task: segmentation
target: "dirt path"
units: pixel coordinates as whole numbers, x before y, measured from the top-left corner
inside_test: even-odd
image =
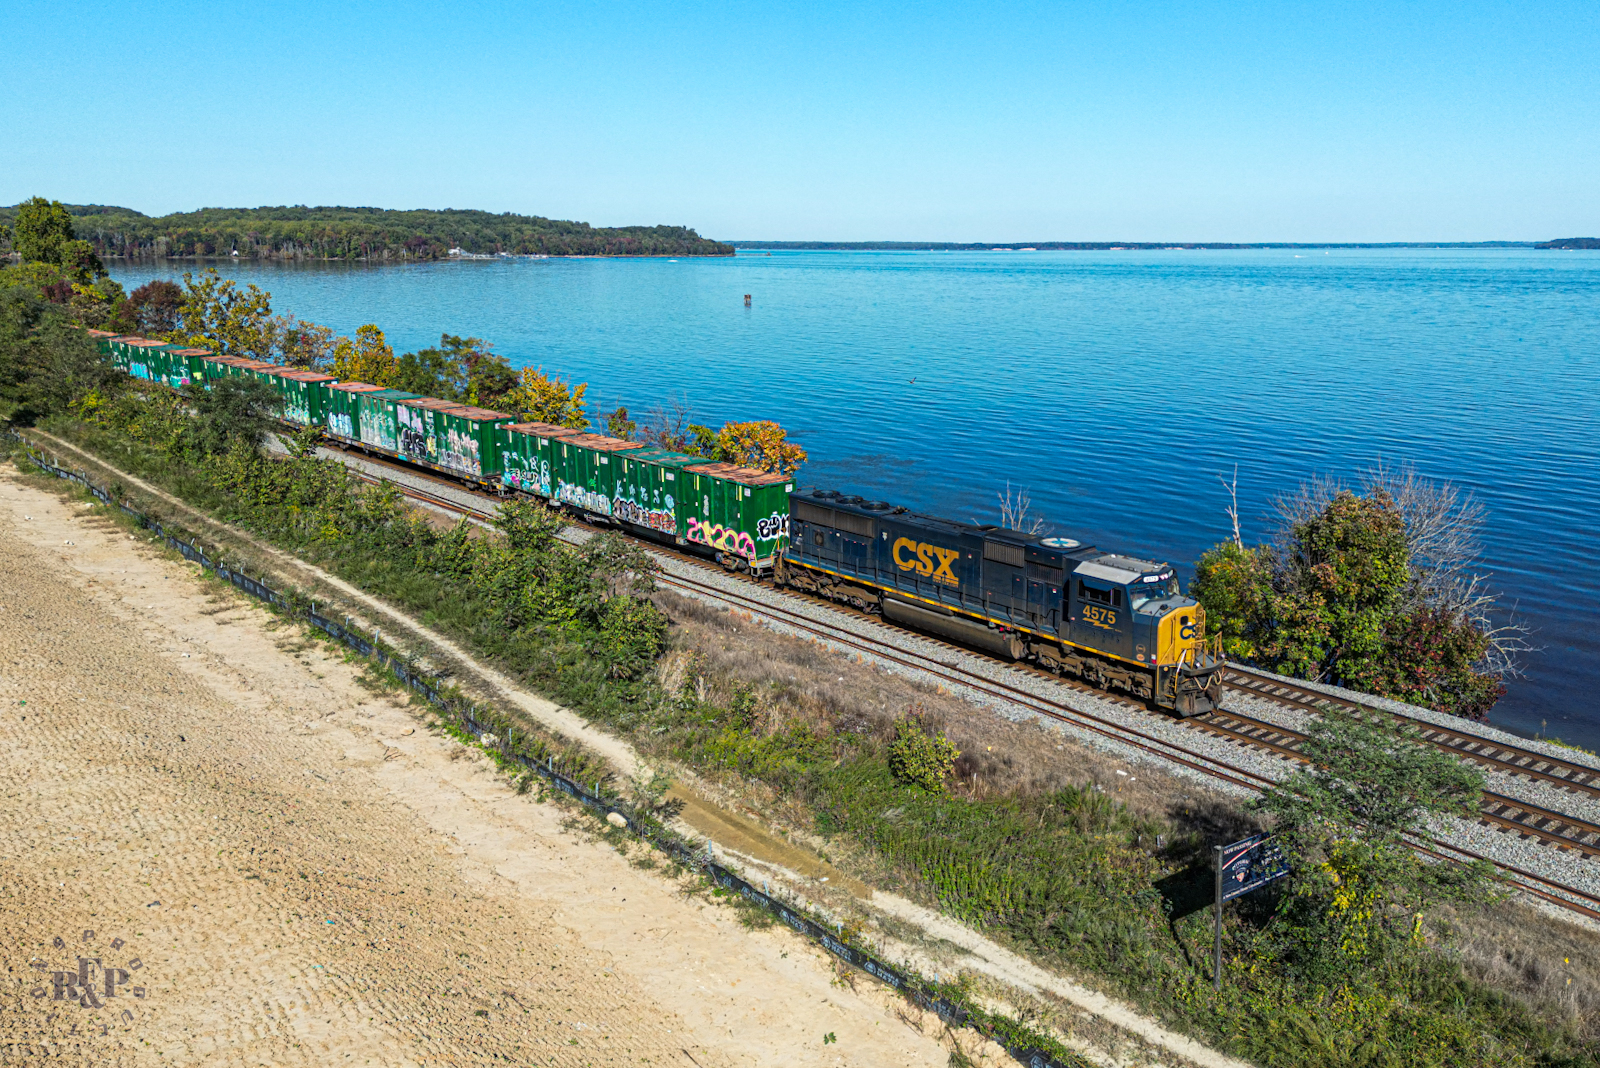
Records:
[[[465,748],[421,728],[413,712],[363,686],[356,669],[268,616],[79,506],[24,484],[9,468],[0,473],[0,964],[0,1063],[254,1064],[945,1065],[947,1049],[897,1018],[904,1006],[873,985],[837,986],[827,959],[782,931],[746,932],[729,910],[683,897],[675,884],[567,825],[563,810],[514,793]]]

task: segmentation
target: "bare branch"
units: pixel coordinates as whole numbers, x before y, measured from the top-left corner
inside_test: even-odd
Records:
[[[1225,480],[1219,473],[1218,477],[1230,495],[1230,506],[1225,510],[1232,523],[1233,540],[1237,548],[1243,549],[1242,539],[1238,513],[1237,492],[1237,464],[1235,464],[1232,481]]]
[[[1008,479],[1004,493],[996,494],[999,501],[1002,527],[1036,535],[1045,533],[1048,525],[1043,518],[1030,516],[1031,500],[1025,487],[1014,491]]]

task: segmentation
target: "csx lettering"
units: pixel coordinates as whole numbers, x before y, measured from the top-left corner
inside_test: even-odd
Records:
[[[915,542],[908,538],[901,538],[893,543],[892,552],[895,564],[903,571],[914,571],[935,581],[954,586],[959,585],[959,580],[949,568],[960,555],[959,550],[948,549],[925,543]]]
[[[1196,636],[1196,625],[1192,622],[1184,622],[1181,626],[1179,632],[1181,639],[1186,641],[1193,640]]]

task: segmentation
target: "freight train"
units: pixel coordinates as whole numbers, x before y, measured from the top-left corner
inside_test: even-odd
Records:
[[[503,495],[522,493],[638,536],[716,559],[721,565],[870,612],[904,625],[1132,695],[1183,717],[1211,711],[1220,699],[1222,661],[1206,640],[1204,611],[1196,601],[1180,594],[1172,567],[1062,539],[943,519],[829,490],[796,490],[793,478],[488,410],[302,370],[104,331],[89,331],[115,368],[131,376],[175,388],[234,375],[264,380],[283,398],[282,419],[297,427],[314,427],[335,444],[412,463]]]

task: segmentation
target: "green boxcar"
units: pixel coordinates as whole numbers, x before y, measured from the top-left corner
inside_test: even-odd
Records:
[[[515,423],[515,417],[507,413],[471,406],[457,406],[438,412],[438,467],[481,482],[498,482],[502,464],[499,447],[499,428]]]
[[[128,353],[130,375],[150,381],[164,382],[169,364],[170,358],[169,354],[179,347],[165,343],[141,338],[122,339]]]
[[[635,451],[630,451],[617,459],[621,466],[614,476],[612,514],[615,519],[633,527],[669,537],[678,544],[686,544],[688,508],[679,504],[688,499],[682,487],[692,483],[692,477],[686,479],[684,470],[706,463],[705,457],[678,453],[651,446]]]
[[[282,419],[300,426],[325,426],[328,403],[328,385],[334,381],[331,376],[317,372],[294,369],[279,372],[280,390],[284,400]]]
[[[724,564],[735,564],[759,571],[772,567],[776,552],[787,545],[789,508],[787,495],[793,488],[792,477],[719,463],[706,462],[684,469],[684,475],[693,481],[681,506],[688,505],[688,514],[684,516],[686,541],[713,549]]]
[[[501,433],[506,440],[508,483],[549,487],[550,498],[596,516],[605,516],[629,529],[714,555],[727,566],[760,571],[772,568],[777,552],[787,544],[788,494],[794,486],[791,478],[593,434],[564,432],[562,437],[513,429]],[[547,442],[542,446],[517,445],[512,438]],[[545,479],[543,449],[548,448],[549,476]],[[540,466],[532,477],[523,475],[535,462]]]
[[[86,333],[96,345],[97,350],[102,356],[110,358],[111,352],[110,341],[119,336],[115,332],[93,329],[87,329]],[[125,367],[116,369],[125,371]]]
[[[194,381],[204,381],[206,376],[206,361],[212,354],[209,350],[194,348],[176,348],[171,350],[165,370],[164,381],[173,388],[180,388]]]
[[[440,466],[440,439],[445,413],[461,408],[458,404],[435,398],[418,396],[412,399],[398,401],[395,410],[397,433],[396,452],[402,459],[428,466]]]
[[[398,452],[398,424],[395,405],[399,400],[417,399],[419,395],[400,390],[386,388],[371,392],[363,392],[356,395],[358,440],[363,444],[390,453]]]
[[[642,448],[640,444],[600,435],[582,433],[553,442],[552,454],[553,498],[596,516],[610,517],[613,512],[612,500],[616,486],[615,472],[622,470],[620,462],[613,462],[615,454]]]
[[[499,427],[496,434],[501,455],[501,483],[527,493],[550,498],[554,492],[553,473],[560,459],[551,455],[558,441],[578,436],[583,432],[541,422],[507,424]]]
[[[358,443],[362,440],[360,435],[361,417],[358,400],[361,395],[381,391],[383,387],[355,381],[329,382],[326,388],[326,428],[330,435],[349,442]]]
[[[133,355],[138,351],[137,343],[147,340],[136,335],[116,335],[106,340],[106,346],[112,361],[113,367],[129,375],[133,375],[132,364]]]
[[[201,360],[204,365],[203,376],[208,383],[243,373],[238,365],[242,362],[240,358],[236,357],[220,355],[214,355]]]

